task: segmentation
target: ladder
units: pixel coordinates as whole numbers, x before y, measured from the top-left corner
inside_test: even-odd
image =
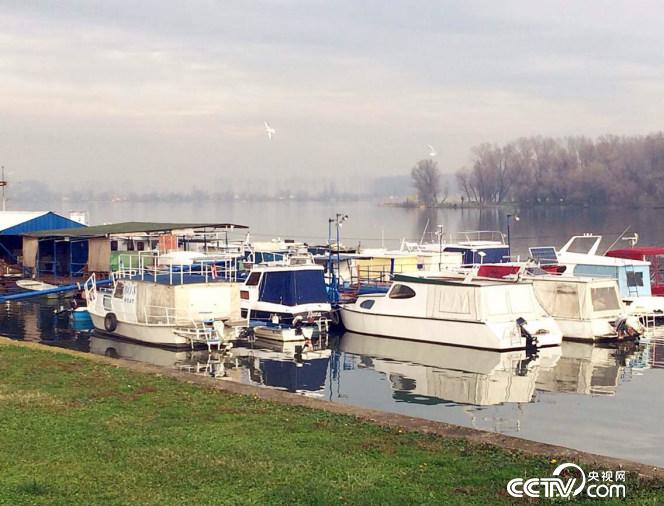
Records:
[[[634,269],[634,266],[631,264],[626,264],[626,279],[628,292],[629,296],[633,296],[635,297],[639,296],[639,291],[637,283],[637,273]],[[631,279],[632,283],[630,283],[630,273],[631,275]]]

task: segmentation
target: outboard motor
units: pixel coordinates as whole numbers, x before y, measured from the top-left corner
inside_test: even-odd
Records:
[[[523,317],[519,317],[516,321],[517,326],[520,328],[521,336],[526,338],[526,350],[535,350],[539,345],[537,337],[532,335],[526,328],[527,322]]]
[[[637,316],[626,316],[618,318],[615,322],[612,323],[616,331],[618,339],[631,338],[637,338],[643,335],[646,329]]]

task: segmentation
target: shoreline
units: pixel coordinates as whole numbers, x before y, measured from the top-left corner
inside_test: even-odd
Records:
[[[605,456],[562,446],[539,442],[477,429],[389,412],[376,410],[309,397],[280,390],[238,383],[233,381],[203,376],[120,358],[116,359],[88,353],[31,342],[20,341],[0,336],[0,347],[9,346],[66,355],[91,362],[152,376],[169,378],[188,385],[195,385],[208,389],[255,398],[284,405],[301,407],[333,414],[351,416],[358,420],[389,429],[436,436],[446,439],[463,440],[473,444],[486,445],[507,451],[515,451],[529,457],[544,457],[548,459],[554,458],[558,461],[568,460],[581,465],[598,468],[626,470],[643,478],[664,481],[664,468],[620,458]]]

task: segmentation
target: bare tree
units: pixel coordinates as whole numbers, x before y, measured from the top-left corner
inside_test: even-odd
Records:
[[[570,137],[562,139],[539,137],[522,138],[502,146],[483,144],[472,149],[471,165],[457,171],[457,181],[466,198],[481,205],[511,201],[524,205],[555,204],[604,205],[608,204],[627,205],[638,205],[655,202],[664,197],[664,133],[657,133],[646,136],[622,137],[607,135],[594,140],[584,137]]]
[[[433,207],[438,205],[438,195],[440,192],[440,172],[435,161],[428,159],[418,161],[411,171],[412,180],[417,192],[419,202],[429,207]]]

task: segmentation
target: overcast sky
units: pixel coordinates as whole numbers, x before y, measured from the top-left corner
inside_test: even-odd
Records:
[[[263,2],[135,0],[75,1],[0,0],[0,162],[13,171],[13,179],[54,178],[154,186],[160,189],[216,183],[220,178],[287,178],[335,174],[345,186],[369,176],[406,174],[415,161],[427,156],[426,143],[436,146],[440,168],[453,172],[468,161],[470,147],[481,142],[503,142],[526,135],[637,134],[661,130],[664,113],[664,5],[655,1],[458,1],[267,1]],[[278,130],[271,142],[264,133],[263,120]]]

